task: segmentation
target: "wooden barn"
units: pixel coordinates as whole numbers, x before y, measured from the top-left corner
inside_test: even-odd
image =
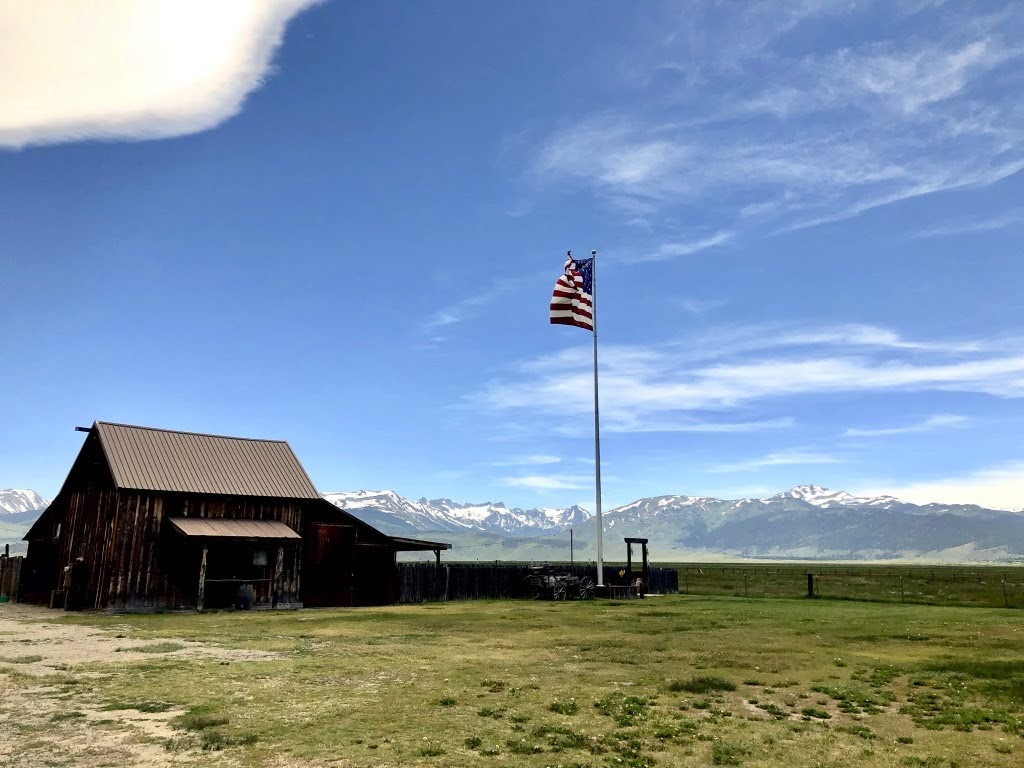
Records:
[[[159,610],[230,607],[350,606],[386,604],[397,601],[397,551],[433,550],[438,560],[448,544],[387,536],[322,499],[287,442],[198,434],[95,421],[91,428],[77,428],[88,435],[57,497],[27,533],[28,551],[21,575],[21,599],[70,609]]]

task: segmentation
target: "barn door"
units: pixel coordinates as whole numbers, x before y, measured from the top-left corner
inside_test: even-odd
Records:
[[[305,548],[306,554],[302,579],[303,603],[308,606],[350,606],[354,604],[353,588],[354,584],[353,574],[356,531],[355,527],[332,524],[313,523],[310,527],[312,535]]]

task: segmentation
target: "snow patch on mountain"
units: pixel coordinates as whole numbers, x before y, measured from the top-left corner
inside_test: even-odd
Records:
[[[23,513],[43,509],[51,503],[33,490],[25,489],[5,489],[0,491],[0,513]]]
[[[815,485],[801,485],[780,493],[772,497],[760,500],[766,503],[776,500],[796,499],[824,509],[839,506],[870,506],[884,508],[901,502],[893,496],[869,497],[861,497],[855,496],[845,491],[835,491]]]
[[[390,490],[376,491],[362,490],[353,492],[332,492],[323,495],[329,502],[364,519],[371,524],[378,524],[393,530],[399,527],[421,531],[480,531],[514,536],[564,529],[584,522],[591,517],[590,513],[580,507],[527,509],[507,508],[502,502],[459,503],[446,498],[409,500]]]

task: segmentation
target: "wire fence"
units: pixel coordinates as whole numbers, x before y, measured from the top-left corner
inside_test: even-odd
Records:
[[[805,598],[810,596],[827,599],[943,605],[1024,608],[1024,567],[896,566],[829,566],[805,565],[763,566],[696,564],[677,567],[679,590],[682,594],[705,595],[722,595],[744,597]]]

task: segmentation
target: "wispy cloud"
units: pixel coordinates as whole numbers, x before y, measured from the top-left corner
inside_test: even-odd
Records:
[[[531,475],[505,478],[500,482],[507,486],[528,488],[537,491],[560,490],[580,490],[589,487],[588,483],[592,483],[592,478],[557,475]]]
[[[682,298],[675,301],[679,307],[691,314],[696,315],[700,315],[722,306],[726,303],[724,300],[716,299],[708,299]]]
[[[770,453],[757,458],[732,463],[716,465],[708,468],[708,471],[718,473],[749,471],[775,466],[794,465],[817,465],[842,463],[843,459],[838,458],[830,454],[804,450],[791,450]]]
[[[1017,510],[1024,508],[1024,460],[1019,460],[982,468],[954,477],[944,477],[907,484],[902,482],[878,483],[857,492],[864,495],[890,495],[905,501],[921,504],[934,503],[961,504],[976,504],[994,509]]]
[[[1024,217],[1020,213],[984,218],[963,219],[912,233],[911,238],[927,238],[946,237],[988,231],[994,231],[1006,228],[1024,222]]]
[[[428,341],[421,346],[428,348],[436,348],[448,339],[444,334],[445,330],[475,317],[486,307],[492,304],[502,296],[515,288],[518,284],[535,282],[538,276],[531,275],[512,278],[501,278],[479,287],[477,291],[465,298],[451,303],[432,313],[420,323],[420,333]]]
[[[879,428],[849,428],[844,432],[844,436],[853,437],[873,437],[928,432],[938,429],[965,426],[969,420],[964,416],[952,414],[937,414],[929,417],[918,423],[899,427]]]
[[[602,431],[609,434],[624,433],[698,433],[713,434],[748,433],[791,428],[794,424],[794,419],[787,417],[746,421],[713,421],[681,418],[662,414],[643,416],[626,415],[621,413],[612,418],[605,418],[602,425]],[[565,423],[552,428],[555,434],[568,437],[578,437],[592,432],[589,426],[578,423]]]
[[[790,419],[750,419],[708,418],[708,413],[744,410],[756,402],[803,395],[866,392],[970,392],[1002,397],[1024,397],[1024,358],[1016,341],[911,340],[874,326],[840,326],[807,330],[737,328],[658,347],[617,345],[603,349],[601,368],[603,429],[612,432],[692,431],[697,432],[737,432],[784,428],[792,424]],[[547,418],[566,415],[590,413],[590,401],[576,396],[592,384],[591,360],[587,351],[575,348],[516,364],[511,375],[492,382],[466,398],[470,405],[487,409],[515,410]]]
[[[691,255],[726,243],[734,238],[734,232],[719,231],[709,236],[689,241],[666,243],[659,247],[655,252],[639,256],[630,260],[634,263],[656,261],[663,261],[683,256]]]
[[[556,464],[562,461],[561,457],[549,455],[535,454],[527,456],[517,457],[501,461],[492,462],[490,466],[501,467],[527,466]]]
[[[974,78],[1020,55],[1019,48],[979,31],[981,37],[950,46],[940,42],[924,42],[902,48],[890,41],[870,44],[861,50],[841,49],[822,56],[809,56],[798,63],[796,73],[810,88],[765,91],[758,101],[746,105],[753,111],[760,109],[779,114],[779,110],[807,112],[854,105],[864,109],[886,109],[904,118],[915,115],[928,106],[950,99],[963,91]]]
[[[243,3],[211,3],[200,0],[110,0],[97,4],[69,4],[56,0],[34,0],[30,3],[0,2],[0,21],[4,42],[0,49],[0,146],[19,147],[94,138],[138,140],[179,136],[209,129],[238,113],[247,95],[263,82],[287,24],[297,13],[320,0],[271,0]]]
[[[427,334],[433,333],[452,325],[460,323],[472,316],[474,310],[487,304],[493,297],[496,291],[492,290],[472,296],[436,311],[427,318],[421,325],[422,331]]]
[[[684,256],[736,239],[755,227],[781,233],[854,217],[872,209],[941,191],[989,185],[1024,169],[1024,110],[1011,87],[989,88],[992,79],[1016,71],[1023,56],[1024,14],[1008,11],[987,16],[972,6],[956,16],[932,12],[922,3],[753,3],[717,26],[693,7],[668,23],[669,32],[654,33],[646,65],[650,73],[677,73],[678,85],[674,91],[650,93],[656,79],[636,71],[629,83],[643,96],[553,131],[537,150],[530,170],[545,183],[584,185],[630,220],[640,211],[663,245],[647,249],[647,261]],[[929,14],[913,35],[876,39],[850,38],[818,50],[786,45],[785,36],[801,24],[828,15],[887,18],[894,23],[913,14]],[[708,234],[690,242],[672,243],[659,231],[669,224],[702,226]],[[757,22],[745,28],[744,17]]]

